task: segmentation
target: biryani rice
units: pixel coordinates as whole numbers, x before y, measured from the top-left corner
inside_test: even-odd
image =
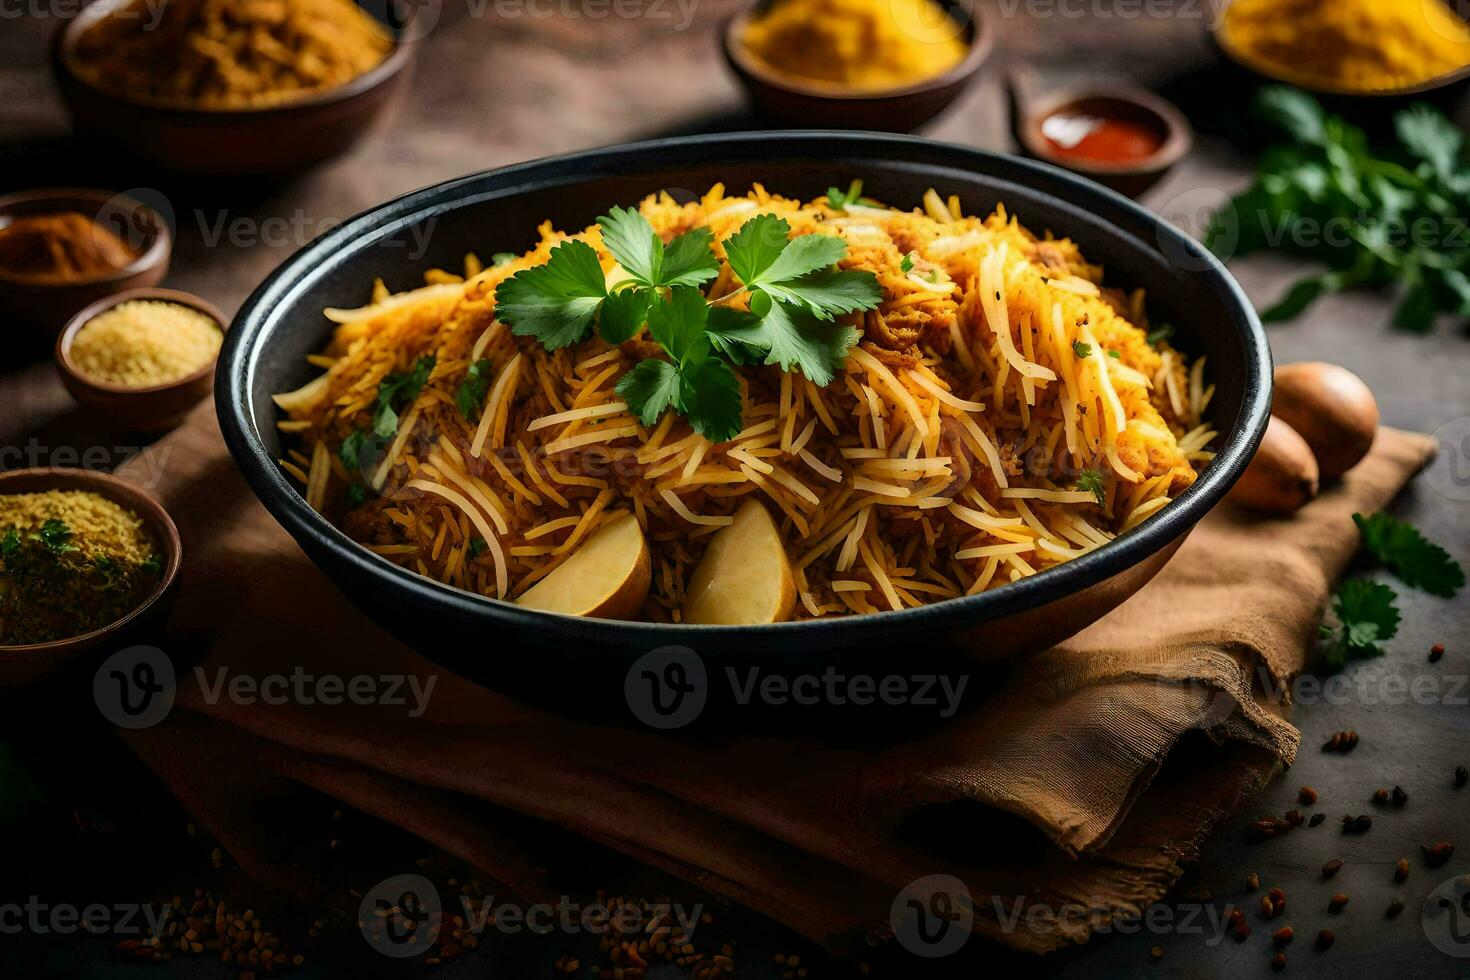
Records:
[[[658,347],[638,337],[616,348],[597,337],[551,352],[495,320],[495,288],[518,271],[547,261],[551,247],[574,236],[597,249],[610,284],[624,277],[593,227],[571,237],[543,224],[535,249],[487,270],[471,255],[463,277],[435,270],[423,289],[391,296],[379,281],[367,308],[326,311],[338,325],[327,349],[312,362],[328,370],[300,390],[278,396],[282,430],[301,439],[281,465],[302,483],[307,500],[362,544],[392,562],[453,586],[491,597],[513,599],[559,566],[600,526],[622,512],[634,513],[648,536],[655,576],[643,614],[649,621],[678,622],[688,583],[709,539],[751,494],[762,498],[778,521],[797,578],[799,618],[900,609],[994,588],[1084,554],[1155,513],[1192,483],[1214,435],[1200,420],[1212,394],[1201,359],[1191,363],[1164,341],[1149,342],[1142,295],[1102,288],[1102,268],[1088,263],[1073,242],[1035,237],[1001,208],[982,220],[930,191],[915,211],[786,199],[757,186],[746,196],[727,196],[721,185],[685,205],[660,193],[639,206],[663,240],[704,225],[721,241],[759,213],[787,219],[794,234],[833,233],[849,245],[842,267],[872,271],[883,289],[880,307],[849,318],[863,332],[837,379],[825,388],[775,367],[740,367],[744,429],[729,442],[713,446],[672,411],[645,428],[613,391],[618,378]],[[337,451],[347,437],[370,426],[380,383],[433,356],[429,381],[403,411],[388,450],[359,473]],[[490,364],[483,410],[466,418],[455,401],[471,364]],[[724,263],[706,294],[723,297],[741,285]]]

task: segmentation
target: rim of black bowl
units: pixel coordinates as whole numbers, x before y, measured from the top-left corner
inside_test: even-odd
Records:
[[[896,88],[869,90],[852,90],[835,83],[827,83],[784,74],[769,66],[743,46],[743,33],[755,15],[769,6],[769,2],[758,2],[730,16],[720,29],[720,43],[727,58],[751,75],[767,85],[811,98],[842,102],[876,102],[893,99],[902,99],[922,93],[937,91],[962,82],[976,73],[989,58],[995,46],[995,35],[989,17],[982,14],[978,0],[948,0],[942,4],[945,8],[958,7],[965,12],[966,53],[959,63],[942,74]]]
[[[373,18],[384,31],[393,35],[391,49],[380,63],[340,84],[296,99],[263,105],[209,108],[132,98],[118,92],[100,88],[77,71],[72,64],[72,50],[83,32],[129,0],[94,0],[81,9],[76,16],[63,22],[54,35],[52,55],[56,70],[65,73],[67,79],[102,97],[182,121],[232,117],[244,119],[309,110],[345,101],[371,90],[399,73],[407,64],[417,43],[416,39],[403,37],[400,30],[386,24],[362,3],[358,3],[364,16]]]
[[[681,136],[606,147],[479,172],[411,192],[352,218],[305,246],[275,270],[244,302],[227,333],[217,368],[215,397],[223,438],[251,488],[276,520],[297,540],[334,553],[357,573],[412,595],[420,604],[447,606],[466,618],[490,613],[516,627],[528,629],[553,623],[567,638],[640,641],[650,634],[724,641],[811,637],[824,632],[861,629],[868,640],[919,629],[958,629],[996,615],[1020,613],[1090,587],[1154,555],[1190,529],[1220,501],[1243,472],[1263,434],[1270,412],[1271,358],[1265,333],[1250,301],[1219,260],[1188,236],[1132,201],[1089,180],[1046,163],[913,136],[844,131],[796,130]],[[513,603],[463,591],[399,567],[353,541],[307,504],[265,448],[252,404],[252,388],[262,346],[258,341],[277,313],[314,280],[313,270],[353,242],[369,236],[380,238],[475,198],[498,197],[584,179],[669,167],[670,155],[685,154],[704,166],[718,162],[722,150],[739,159],[738,146],[763,158],[845,156],[855,159],[884,159],[886,150],[925,155],[923,166],[977,168],[1081,195],[1097,217],[1138,234],[1146,232],[1201,265],[1199,275],[1213,277],[1235,303],[1246,374],[1239,417],[1216,456],[1197,481],[1168,506],[1099,549],[994,590],[902,610],[751,626],[668,624],[590,618],[525,609]]]

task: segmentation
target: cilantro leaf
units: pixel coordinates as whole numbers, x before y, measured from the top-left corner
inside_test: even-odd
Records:
[[[848,350],[859,340],[859,331],[854,327],[819,321],[797,308],[774,302],[762,321],[770,344],[764,363],[780,365],[786,371],[799,370],[815,384],[825,387],[844,366]]]
[[[369,466],[371,454],[376,451],[376,446],[366,431],[358,430],[350,434],[339,447],[338,454],[341,461],[349,471],[365,471]]]
[[[471,557],[476,558],[480,556],[488,547],[488,542],[483,538],[478,536],[471,539],[468,543],[468,550]]]
[[[635,209],[627,209],[613,206],[609,213],[597,219],[605,246],[626,272],[642,285],[653,286],[659,282],[664,253],[663,243],[647,220]]]
[[[900,263],[901,271],[906,274],[912,271],[915,265],[914,258],[915,253],[911,251],[903,256]]]
[[[1122,356],[1121,352],[1116,350],[1107,350],[1107,356],[1114,359],[1121,360]]]
[[[354,482],[349,485],[347,489],[347,496],[348,504],[353,507],[358,507],[365,503],[367,498],[367,489],[362,483]]]
[[[491,362],[485,358],[472,363],[467,370],[465,379],[456,391],[456,404],[463,416],[470,418],[479,411],[489,388]]]
[[[719,269],[719,262],[711,247],[713,236],[707,228],[694,228],[680,235],[670,242],[664,254],[660,285],[674,286],[685,285],[701,285],[717,276]]]
[[[760,281],[761,277],[775,262],[788,245],[790,231],[789,222],[773,214],[762,214],[748,221],[724,243],[727,261],[738,278],[748,288]]]
[[[1099,470],[1087,469],[1080,472],[1075,489],[1092,493],[1099,506],[1106,506],[1106,485],[1102,474]]]
[[[430,355],[418,358],[410,372],[404,375],[389,375],[380,382],[377,403],[373,423],[373,433],[382,439],[391,439],[396,433],[399,422],[397,410],[410,404],[418,397],[434,368],[435,357]]]
[[[3,540],[0,540],[0,557],[8,557],[12,555],[20,548],[21,540],[18,530],[13,527],[6,530]]]
[[[1090,357],[1092,352],[1092,348],[1090,344],[1080,341],[1074,341],[1073,346],[1074,354],[1080,359],[1086,359]]]
[[[602,338],[610,344],[620,344],[634,336],[642,327],[647,318],[650,305],[654,295],[652,290],[642,287],[619,289],[608,295],[599,317],[599,331]]]
[[[76,545],[69,543],[73,533],[66,523],[58,519],[53,518],[45,521],[36,536],[48,550],[57,555],[78,550]]]
[[[1370,516],[1355,513],[1352,518],[1361,532],[1364,550],[1393,570],[1405,584],[1444,598],[1453,597],[1466,583],[1464,569],[1441,547],[1429,541],[1413,526],[1385,513],[1377,513]]]
[[[693,428],[712,443],[718,444],[734,438],[742,429],[742,407],[739,382],[732,369],[723,361],[713,358],[709,358],[679,371],[679,408],[688,418]]]
[[[762,283],[760,289],[774,299],[802,307],[819,318],[829,320],[837,315],[875,308],[882,299],[882,292],[873,273],[861,270],[824,269],[811,273],[800,278],[779,283]]]
[[[763,272],[762,278],[772,282],[780,282],[798,278],[831,266],[845,256],[847,249],[845,241],[835,236],[819,234],[809,234],[790,239],[775,261]]]
[[[619,379],[615,387],[616,392],[636,415],[645,427],[653,426],[666,409],[675,405],[679,395],[680,382],[678,370],[673,364],[656,358],[650,358],[642,361]]]
[[[1288,86],[1268,86],[1260,92],[1254,107],[1256,115],[1279,128],[1301,142],[1312,144],[1323,144],[1327,138],[1325,114],[1319,102],[1308,93]]]
[[[1146,337],[1146,342],[1151,346],[1157,347],[1159,344],[1168,340],[1174,335],[1175,329],[1172,325],[1166,324],[1161,324],[1160,326],[1149,331]]]
[[[1459,128],[1443,115],[1426,105],[1418,104],[1397,115],[1395,119],[1395,129],[1401,143],[1411,155],[1429,164],[1435,175],[1445,180],[1452,179],[1459,162],[1465,138]]]
[[[553,248],[546,263],[523,270],[498,286],[496,292],[496,316],[511,325],[514,335],[535,337],[546,349],[553,350],[580,342],[607,295],[605,279],[596,250],[583,241],[569,240]]]
[[[1334,639],[1325,652],[1327,665],[1333,669],[1340,669],[1347,660],[1382,655],[1381,643],[1397,635],[1400,619],[1393,590],[1385,585],[1365,579],[1352,579],[1343,583],[1334,600],[1333,609],[1340,624],[1338,631],[1325,630]]]
[[[717,306],[711,307],[706,328],[706,336],[713,347],[737,365],[761,364],[771,347],[770,330],[762,318],[752,313]]]
[[[694,287],[673,287],[667,301],[654,302],[648,312],[648,323],[650,334],[680,365],[704,358],[710,347],[704,335],[710,309],[703,295]]]
[[[862,197],[863,182],[859,179],[854,179],[845,193],[835,186],[827,188],[827,201],[832,210],[845,210],[854,203],[867,203],[867,199]]]

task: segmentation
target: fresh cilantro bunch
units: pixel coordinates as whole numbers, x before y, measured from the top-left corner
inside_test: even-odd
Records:
[[[1402,284],[1394,325],[1417,332],[1430,330],[1437,312],[1470,316],[1470,168],[1465,159],[1463,133],[1437,110],[1422,104],[1400,112],[1395,119],[1398,147],[1375,151],[1361,130],[1326,112],[1312,95],[1283,85],[1261,90],[1255,112],[1288,138],[1263,154],[1256,183],[1215,218],[1205,237],[1206,245],[1230,258],[1269,248],[1286,250],[1325,262],[1328,270],[1295,283],[1280,301],[1261,314],[1266,322],[1293,319],[1323,295],[1357,287],[1392,288]]]
[[[1363,549],[1371,556],[1394,571],[1405,584],[1444,598],[1453,597],[1466,582],[1464,570],[1443,548],[1429,541],[1413,526],[1385,513],[1371,515],[1353,514],[1353,520],[1361,532]],[[1325,659],[1329,669],[1340,670],[1347,660],[1382,655],[1381,643],[1396,635],[1401,619],[1393,589],[1387,585],[1364,579],[1351,579],[1343,583],[1334,599],[1333,610],[1339,625],[1336,629],[1324,625],[1320,630],[1327,641]]]
[[[616,207],[597,221],[605,244],[625,276],[609,288],[595,249],[582,241],[567,241],[553,248],[546,264],[522,271],[498,286],[496,315],[517,335],[533,337],[549,350],[581,342],[593,328],[611,345],[629,340],[646,327],[666,357],[645,359],[619,381],[616,390],[645,425],[653,425],[666,409],[674,408],[705,438],[718,443],[734,437],[742,427],[739,385],[731,365],[768,364],[803,373],[818,385],[829,384],[859,333],[833,322],[836,316],[876,307],[882,293],[872,273],[834,268],[847,252],[843,240],[818,233],[791,238],[789,223],[769,213],[753,218],[722,244],[726,258],[742,287],[710,301],[700,289],[720,272],[709,230],[701,228],[682,233],[666,246],[640,212]],[[748,296],[748,312],[728,305]],[[473,400],[473,389],[460,406]]]

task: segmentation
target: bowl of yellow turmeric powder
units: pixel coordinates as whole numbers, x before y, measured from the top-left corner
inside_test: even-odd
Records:
[[[1228,59],[1258,78],[1295,85],[1338,103],[1355,102],[1359,111],[1374,101],[1391,110],[1410,100],[1455,97],[1470,78],[1470,27],[1449,0],[1232,0],[1212,33],[1217,44]]]
[[[175,172],[211,176],[281,175],[296,172],[346,151],[381,116],[406,81],[413,48],[413,24],[392,28],[372,10],[387,6],[379,0],[288,0],[243,4],[233,0],[96,0],[56,31],[52,51],[53,70],[77,130],[106,140],[133,155]]]
[[[761,0],[726,23],[722,46],[727,63],[745,87],[758,113],[774,122],[799,126],[908,132],[914,130],[946,109],[975,77],[992,51],[993,39],[976,6],[968,0]]]

